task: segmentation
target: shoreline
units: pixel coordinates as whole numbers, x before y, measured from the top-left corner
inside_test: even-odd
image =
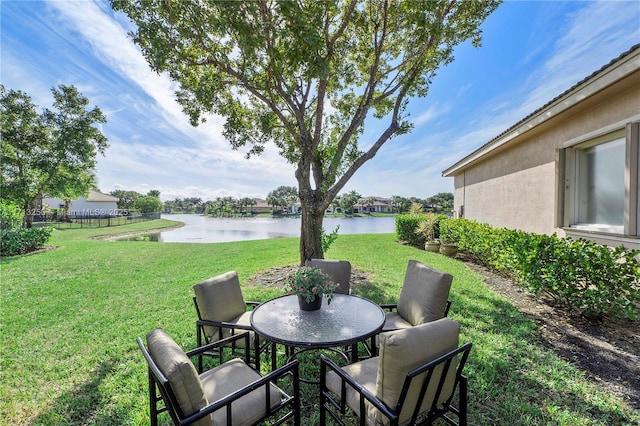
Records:
[[[149,229],[126,232],[119,233],[113,234],[105,234],[96,236],[88,237],[93,240],[106,241],[114,241],[122,238],[148,233],[156,232],[160,232],[177,229],[186,225],[181,222],[177,224],[169,227],[159,228],[153,228]]]

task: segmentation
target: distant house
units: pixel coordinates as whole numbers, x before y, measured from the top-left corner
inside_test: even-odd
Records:
[[[69,208],[69,217],[73,218],[88,217],[97,217],[116,216],[122,213],[118,208],[117,203],[120,198],[101,193],[95,190],[91,189],[87,197],[79,197],[78,199],[71,201]],[[65,201],[60,199],[48,197],[43,197],[42,202],[44,208],[45,203],[52,209],[63,209],[65,206]]]
[[[254,201],[257,203],[251,207],[252,212],[257,213],[271,213],[272,211],[272,206],[269,205],[264,199],[254,198]]]
[[[388,213],[392,211],[391,201],[392,200],[388,198],[378,197],[370,197],[360,198],[354,206],[354,212],[359,213],[371,213],[375,212],[380,213]]]
[[[456,216],[464,217],[497,226],[545,234],[554,233],[593,240],[600,243],[615,246],[622,244],[630,248],[640,248],[640,45],[636,45],[609,63],[443,171],[442,176],[454,178],[454,208]]]

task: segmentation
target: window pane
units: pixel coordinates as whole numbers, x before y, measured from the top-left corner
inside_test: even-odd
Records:
[[[624,182],[625,164],[625,141],[623,137],[610,142],[580,150],[578,157],[578,223],[624,226],[624,208],[625,186]]]

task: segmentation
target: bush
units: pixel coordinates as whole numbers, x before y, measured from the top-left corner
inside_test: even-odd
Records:
[[[441,222],[441,232],[476,261],[500,271],[508,271],[519,284],[536,295],[544,294],[559,303],[575,309],[588,316],[626,317],[634,320],[640,312],[640,263],[634,258],[640,254],[640,250],[630,250],[621,246],[612,248],[581,239],[560,238],[556,235],[542,235],[503,228],[496,229],[489,225],[463,219],[448,219]]]
[[[414,233],[422,219],[422,214],[404,214],[402,215],[397,215],[395,220],[396,224],[396,234],[399,240],[407,243],[410,245],[417,247],[423,247],[425,240],[424,236]]]
[[[43,247],[51,236],[53,228],[47,227],[40,228],[14,229],[0,230],[0,252],[1,256],[10,256],[28,253]]]
[[[420,224],[430,214],[436,216],[433,224],[435,240],[440,237],[440,223],[442,220],[447,218],[446,215],[429,213],[425,214],[417,213],[396,216],[396,234],[399,240],[407,242],[408,244],[416,247],[423,248],[427,239],[425,235],[417,231]]]

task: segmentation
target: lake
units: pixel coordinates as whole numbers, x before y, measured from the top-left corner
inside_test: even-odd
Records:
[[[222,218],[210,217],[192,214],[163,214],[161,218],[182,222],[186,225],[183,227],[151,234],[145,234],[150,236],[150,240],[162,242],[179,242],[202,243],[227,242],[276,238],[299,237],[301,221],[300,217],[292,218],[267,218],[261,217],[249,218]],[[395,217],[390,216],[382,217],[368,217],[340,218],[328,217],[323,220],[325,232],[330,233],[339,225],[339,234],[386,233],[395,233]]]

